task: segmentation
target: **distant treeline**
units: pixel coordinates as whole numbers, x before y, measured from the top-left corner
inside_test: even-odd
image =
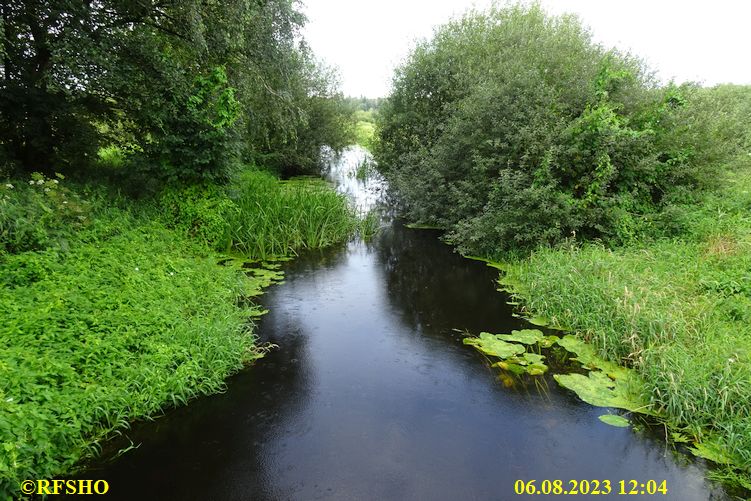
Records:
[[[346,99],[351,108],[357,111],[365,111],[378,110],[383,103],[385,102],[385,98],[370,98],[362,96],[360,97],[347,97]]]
[[[695,200],[701,191],[713,186],[721,165],[749,148],[748,122],[751,115],[751,87],[724,86],[708,90],[694,84],[660,84],[640,59],[593,43],[591,34],[574,15],[550,16],[537,5],[518,5],[468,14],[437,29],[433,38],[418,45],[395,75],[392,94],[381,107],[377,158],[379,167],[403,201],[405,210],[411,220],[446,227],[450,239],[466,252],[491,256],[544,244],[554,244],[568,238],[598,238],[617,243],[627,241],[638,234],[670,235],[678,230],[670,207]]]
[[[91,165],[101,146],[115,146],[126,154],[129,168],[153,177],[191,182],[226,179],[234,166],[244,162],[261,163],[278,171],[307,172],[317,165],[321,144],[339,148],[351,141],[351,115],[336,88],[334,74],[317,61],[299,34],[305,18],[297,9],[297,2],[286,0],[227,0],[216,2],[197,0],[103,0],[95,2],[18,0],[0,5],[2,20],[0,46],[0,175],[15,175],[25,172],[77,171]]]

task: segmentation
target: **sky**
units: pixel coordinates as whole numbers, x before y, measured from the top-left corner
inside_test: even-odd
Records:
[[[706,85],[725,83],[751,84],[751,0],[540,0],[541,5],[552,14],[568,12],[577,14],[592,31],[595,41],[604,45],[630,51],[646,60],[663,80],[698,81]],[[303,11],[309,19],[303,34],[316,55],[328,64],[338,68],[344,95],[378,97],[388,95],[394,68],[408,55],[416,40],[430,37],[435,27],[473,7],[483,9],[492,4],[490,0],[303,0]]]

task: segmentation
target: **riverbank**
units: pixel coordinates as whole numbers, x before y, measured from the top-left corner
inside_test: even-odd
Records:
[[[688,443],[701,456],[726,467],[714,472],[717,477],[751,487],[751,336],[751,168],[747,165],[727,174],[723,189],[706,197],[703,204],[681,207],[673,223],[686,226],[680,238],[637,242],[612,249],[593,243],[539,249],[526,258],[511,263],[501,280],[509,286],[528,314],[546,316],[552,323],[575,331],[594,345],[604,357],[636,369],[645,381],[644,394],[656,408],[667,416],[673,443]]]
[[[153,417],[196,396],[223,391],[225,378],[264,354],[255,343],[253,320],[263,313],[252,299],[281,276],[274,265],[248,264],[248,260],[293,255],[298,249],[323,247],[350,237],[357,221],[345,198],[320,180],[282,181],[256,170],[247,170],[227,188],[212,185],[167,189],[148,199],[134,200],[114,195],[102,187],[86,186],[36,174],[32,178],[6,181],[0,188],[0,316],[5,320],[0,327],[0,447],[0,497],[14,494],[23,479],[47,479],[70,473],[77,463],[98,453],[99,443],[137,419]],[[226,252],[243,258],[228,258]]]

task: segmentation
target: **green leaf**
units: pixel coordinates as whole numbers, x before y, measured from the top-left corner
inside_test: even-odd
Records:
[[[627,419],[621,416],[613,414],[607,414],[598,417],[599,420],[606,424],[617,427],[629,427],[631,422]]]
[[[511,334],[499,334],[496,336],[500,339],[511,342],[516,342],[524,344],[534,344],[540,342],[544,338],[544,334],[540,331],[535,329],[525,329],[523,330],[513,330]]]
[[[614,379],[627,379],[631,376],[631,371],[616,364],[600,357],[592,346],[574,335],[567,335],[557,341],[558,345],[577,356],[573,359],[580,363],[585,367],[591,369],[598,369],[602,370]]]
[[[729,465],[734,463],[732,458],[718,442],[709,438],[700,443],[696,443],[693,447],[688,448],[694,455],[711,461],[715,463]]]
[[[548,325],[549,324],[549,320],[543,317],[538,316],[534,316],[534,317],[528,319],[528,322],[534,325],[544,327]]]
[[[505,359],[524,352],[525,348],[521,345],[507,342],[495,335],[483,331],[478,338],[465,338],[463,341],[464,344],[473,346],[480,351],[487,355],[494,356]]]
[[[554,335],[549,335],[551,336],[545,336],[539,343],[540,347],[545,348],[549,348],[558,342],[560,338],[558,336]]]
[[[620,408],[635,412],[650,414],[648,403],[643,401],[633,388],[629,381],[618,381],[612,379],[602,372],[590,372],[588,376],[580,374],[554,375],[555,380],[562,386],[573,391],[584,401],[595,406]]]

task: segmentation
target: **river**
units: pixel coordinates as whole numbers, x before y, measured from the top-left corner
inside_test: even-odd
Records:
[[[462,330],[504,332],[524,326],[496,288],[497,272],[481,263],[464,259],[438,240],[436,232],[406,228],[398,221],[391,221],[369,242],[358,240],[321,252],[308,252],[285,265],[285,282],[271,287],[261,301],[270,311],[258,324],[260,340],[279,346],[253,365],[230,379],[226,393],[199,399],[152,422],[138,424],[126,434],[139,447],[113,460],[93,465],[81,477],[108,480],[111,496],[118,499],[283,500],[498,500],[546,497],[514,494],[515,480],[563,480],[566,488],[571,480],[611,480],[612,493],[595,498],[619,498],[619,481],[666,481],[668,494],[624,496],[628,498],[692,500],[727,499],[722,490],[705,480],[706,467],[674,452],[652,433],[608,426],[596,418],[608,411],[586,405],[545,375],[539,385],[505,388],[480,354],[462,343]],[[373,205],[379,194],[350,175],[365,153],[355,148],[332,160],[331,174],[339,179],[340,187],[365,205]]]

